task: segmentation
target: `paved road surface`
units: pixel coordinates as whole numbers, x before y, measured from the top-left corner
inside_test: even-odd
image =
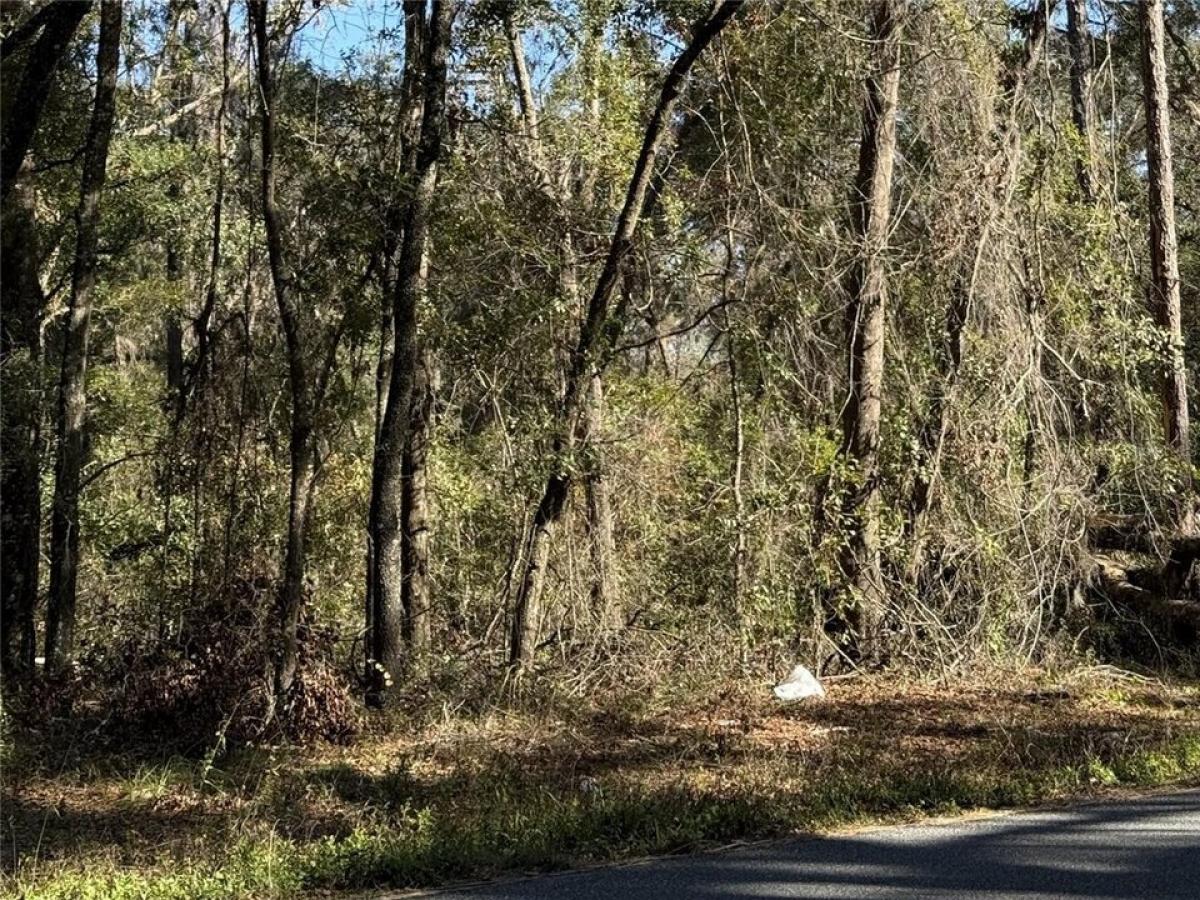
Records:
[[[1200,900],[1200,790],[1120,800],[1061,809],[947,823],[880,829],[848,836],[784,841],[689,857],[673,857],[627,865],[476,886],[435,894],[438,900],[538,900],[545,897],[578,900],[648,900],[652,898],[920,898],[1020,898],[1024,900],[1059,898],[1185,898]]]

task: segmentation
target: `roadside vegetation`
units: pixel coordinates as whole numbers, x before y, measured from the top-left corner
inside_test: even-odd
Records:
[[[1200,689],[1096,666],[1060,671],[996,671],[967,680],[851,678],[830,683],[828,700],[783,705],[771,698],[766,681],[724,678],[622,694],[607,689],[586,698],[558,693],[485,707],[470,716],[431,704],[382,734],[365,734],[351,746],[250,747],[208,758],[155,758],[149,747],[93,754],[81,742],[61,757],[6,758],[6,845],[29,848],[7,885],[25,898],[162,898],[287,897],[303,892],[432,885],[712,848],[726,843],[1087,797],[1115,789],[1191,783],[1200,778]]]

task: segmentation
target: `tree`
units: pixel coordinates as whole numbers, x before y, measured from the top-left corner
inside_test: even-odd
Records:
[[[291,412],[289,436],[289,499],[284,561],[276,608],[277,632],[275,651],[274,694],[276,705],[288,703],[293,694],[299,663],[299,628],[305,596],[306,562],[314,496],[320,471],[318,420],[325,406],[351,308],[344,309],[328,333],[320,332],[303,316],[300,298],[304,288],[290,259],[277,194],[276,76],[272,57],[274,52],[268,30],[268,12],[265,0],[248,0],[248,13],[253,27],[260,112],[261,165],[260,194],[272,288],[285,341]],[[318,348],[316,365],[310,358],[313,337]]]
[[[1190,460],[1188,393],[1183,357],[1180,282],[1175,214],[1175,194],[1165,53],[1165,35],[1162,0],[1139,0],[1143,94],[1146,128],[1146,152],[1149,222],[1149,240],[1151,267],[1150,301],[1158,325],[1168,340],[1168,354],[1161,382],[1161,392],[1167,443],[1186,460]]]
[[[524,569],[513,614],[509,654],[510,664],[520,669],[533,661],[541,618],[541,600],[544,589],[551,539],[566,505],[572,478],[569,455],[578,447],[584,396],[596,367],[603,369],[603,356],[612,346],[617,323],[607,323],[610,302],[642,214],[654,172],[656,159],[667,143],[674,108],[685,81],[694,63],[741,6],[740,0],[718,0],[710,14],[697,25],[690,40],[669,70],[648,124],[623,204],[569,364],[552,442],[553,466],[524,543]]]
[[[30,145],[38,127],[56,71],[89,5],[50,3],[31,16],[23,31],[5,38],[4,61],[5,81],[17,85],[10,97],[0,139],[3,170],[0,186],[3,226],[0,230],[0,367],[6,375],[0,426],[3,510],[0,514],[0,554],[5,562],[0,567],[0,673],[33,669],[36,641],[34,615],[37,597],[41,554],[41,463],[44,408],[41,372],[44,361],[43,328],[46,300],[42,284],[35,204],[27,172]],[[20,50],[28,45],[19,79],[12,77],[20,63]]]
[[[404,61],[399,91],[398,130],[399,155],[398,174],[403,186],[392,190],[384,204],[381,246],[379,337],[375,376],[372,453],[378,447],[390,388],[395,352],[395,301],[406,198],[410,195],[420,141],[424,90],[423,75],[428,26],[426,6],[419,3],[407,4],[404,11]],[[376,625],[376,600],[377,580],[375,522],[381,497],[372,487],[368,512],[365,610],[367,674],[373,702],[382,702],[376,686],[383,675],[373,656],[377,638],[400,648],[404,634],[405,591],[412,589],[412,579],[404,577],[410,561],[406,551],[410,547],[407,524],[414,507],[424,510],[424,479],[418,479],[416,485],[422,492],[414,505],[413,479],[406,479],[401,498],[401,608]],[[404,443],[401,478],[410,470],[413,437],[412,433]],[[410,426],[414,432],[424,423],[410,418]]]
[[[845,509],[851,531],[841,564],[852,594],[846,619],[856,653],[864,658],[875,658],[880,651],[882,617],[886,594],[880,562],[878,510],[880,425],[881,421],[887,298],[886,254],[890,230],[893,174],[896,154],[896,126],[900,73],[901,23],[898,11],[889,0],[875,3],[871,21],[872,71],[866,81],[858,169],[852,200],[852,232],[859,251],[846,286],[849,299],[846,316],[849,351],[849,395],[844,414],[842,452],[854,465],[858,488],[848,497]]]
[[[101,5],[95,99],[84,151],[79,204],[75,215],[76,241],[69,303],[64,328],[61,374],[59,384],[55,480],[52,515],[50,590],[46,624],[46,665],[61,669],[74,652],[80,535],[79,502],[82,469],[87,453],[86,436],[88,343],[93,295],[98,275],[100,202],[106,178],[109,147],[114,124],[123,9],[122,0],[104,0]]]
[[[298,311],[293,297],[294,277],[288,268],[283,241],[283,227],[276,201],[275,108],[275,87],[272,68],[272,48],[268,37],[266,4],[260,0],[248,2],[248,12],[253,23],[261,115],[261,200],[266,233],[270,274],[287,348],[289,389],[291,394],[290,479],[286,550],[278,601],[279,634],[275,672],[275,694],[278,699],[285,699],[291,692],[298,664],[297,631],[304,592],[305,557],[313,482],[313,385],[310,380]]]
[[[425,27],[420,79],[422,90],[419,142],[413,162],[411,193],[405,204],[392,310],[393,350],[383,414],[375,444],[369,528],[371,617],[370,652],[372,667],[369,701],[382,706],[389,684],[405,662],[405,638],[413,654],[424,654],[430,642],[430,612],[423,572],[416,562],[426,536],[421,506],[414,507],[414,498],[423,497],[422,485],[413,483],[418,461],[423,475],[424,442],[414,446],[414,408],[427,415],[425,391],[419,387],[423,365],[419,346],[418,312],[428,284],[424,259],[446,123],[445,102],[447,66],[454,7],[448,0],[434,0]],[[413,585],[413,574],[421,583]]]

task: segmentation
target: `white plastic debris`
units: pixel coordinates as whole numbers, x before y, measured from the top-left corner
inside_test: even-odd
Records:
[[[785,680],[776,685],[773,689],[775,696],[782,701],[793,701],[813,697],[825,697],[825,691],[821,683],[812,672],[802,665],[797,665]]]

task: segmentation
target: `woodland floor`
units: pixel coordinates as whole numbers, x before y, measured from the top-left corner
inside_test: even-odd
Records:
[[[349,746],[243,749],[217,760],[153,759],[142,752],[92,754],[79,745],[58,753],[23,745],[37,737],[16,733],[4,755],[2,806],[4,891],[23,897],[278,897],[384,886],[420,886],[516,871],[546,870],[646,854],[678,852],[730,841],[1082,796],[1118,787],[1187,782],[1200,778],[1200,684],[1145,679],[1100,666],[1063,673],[1011,672],[946,684],[857,678],[832,683],[828,700],[780,705],[765,684],[748,684],[688,699],[613,697],[520,710],[503,707],[469,717],[450,715],[361,735]]]

